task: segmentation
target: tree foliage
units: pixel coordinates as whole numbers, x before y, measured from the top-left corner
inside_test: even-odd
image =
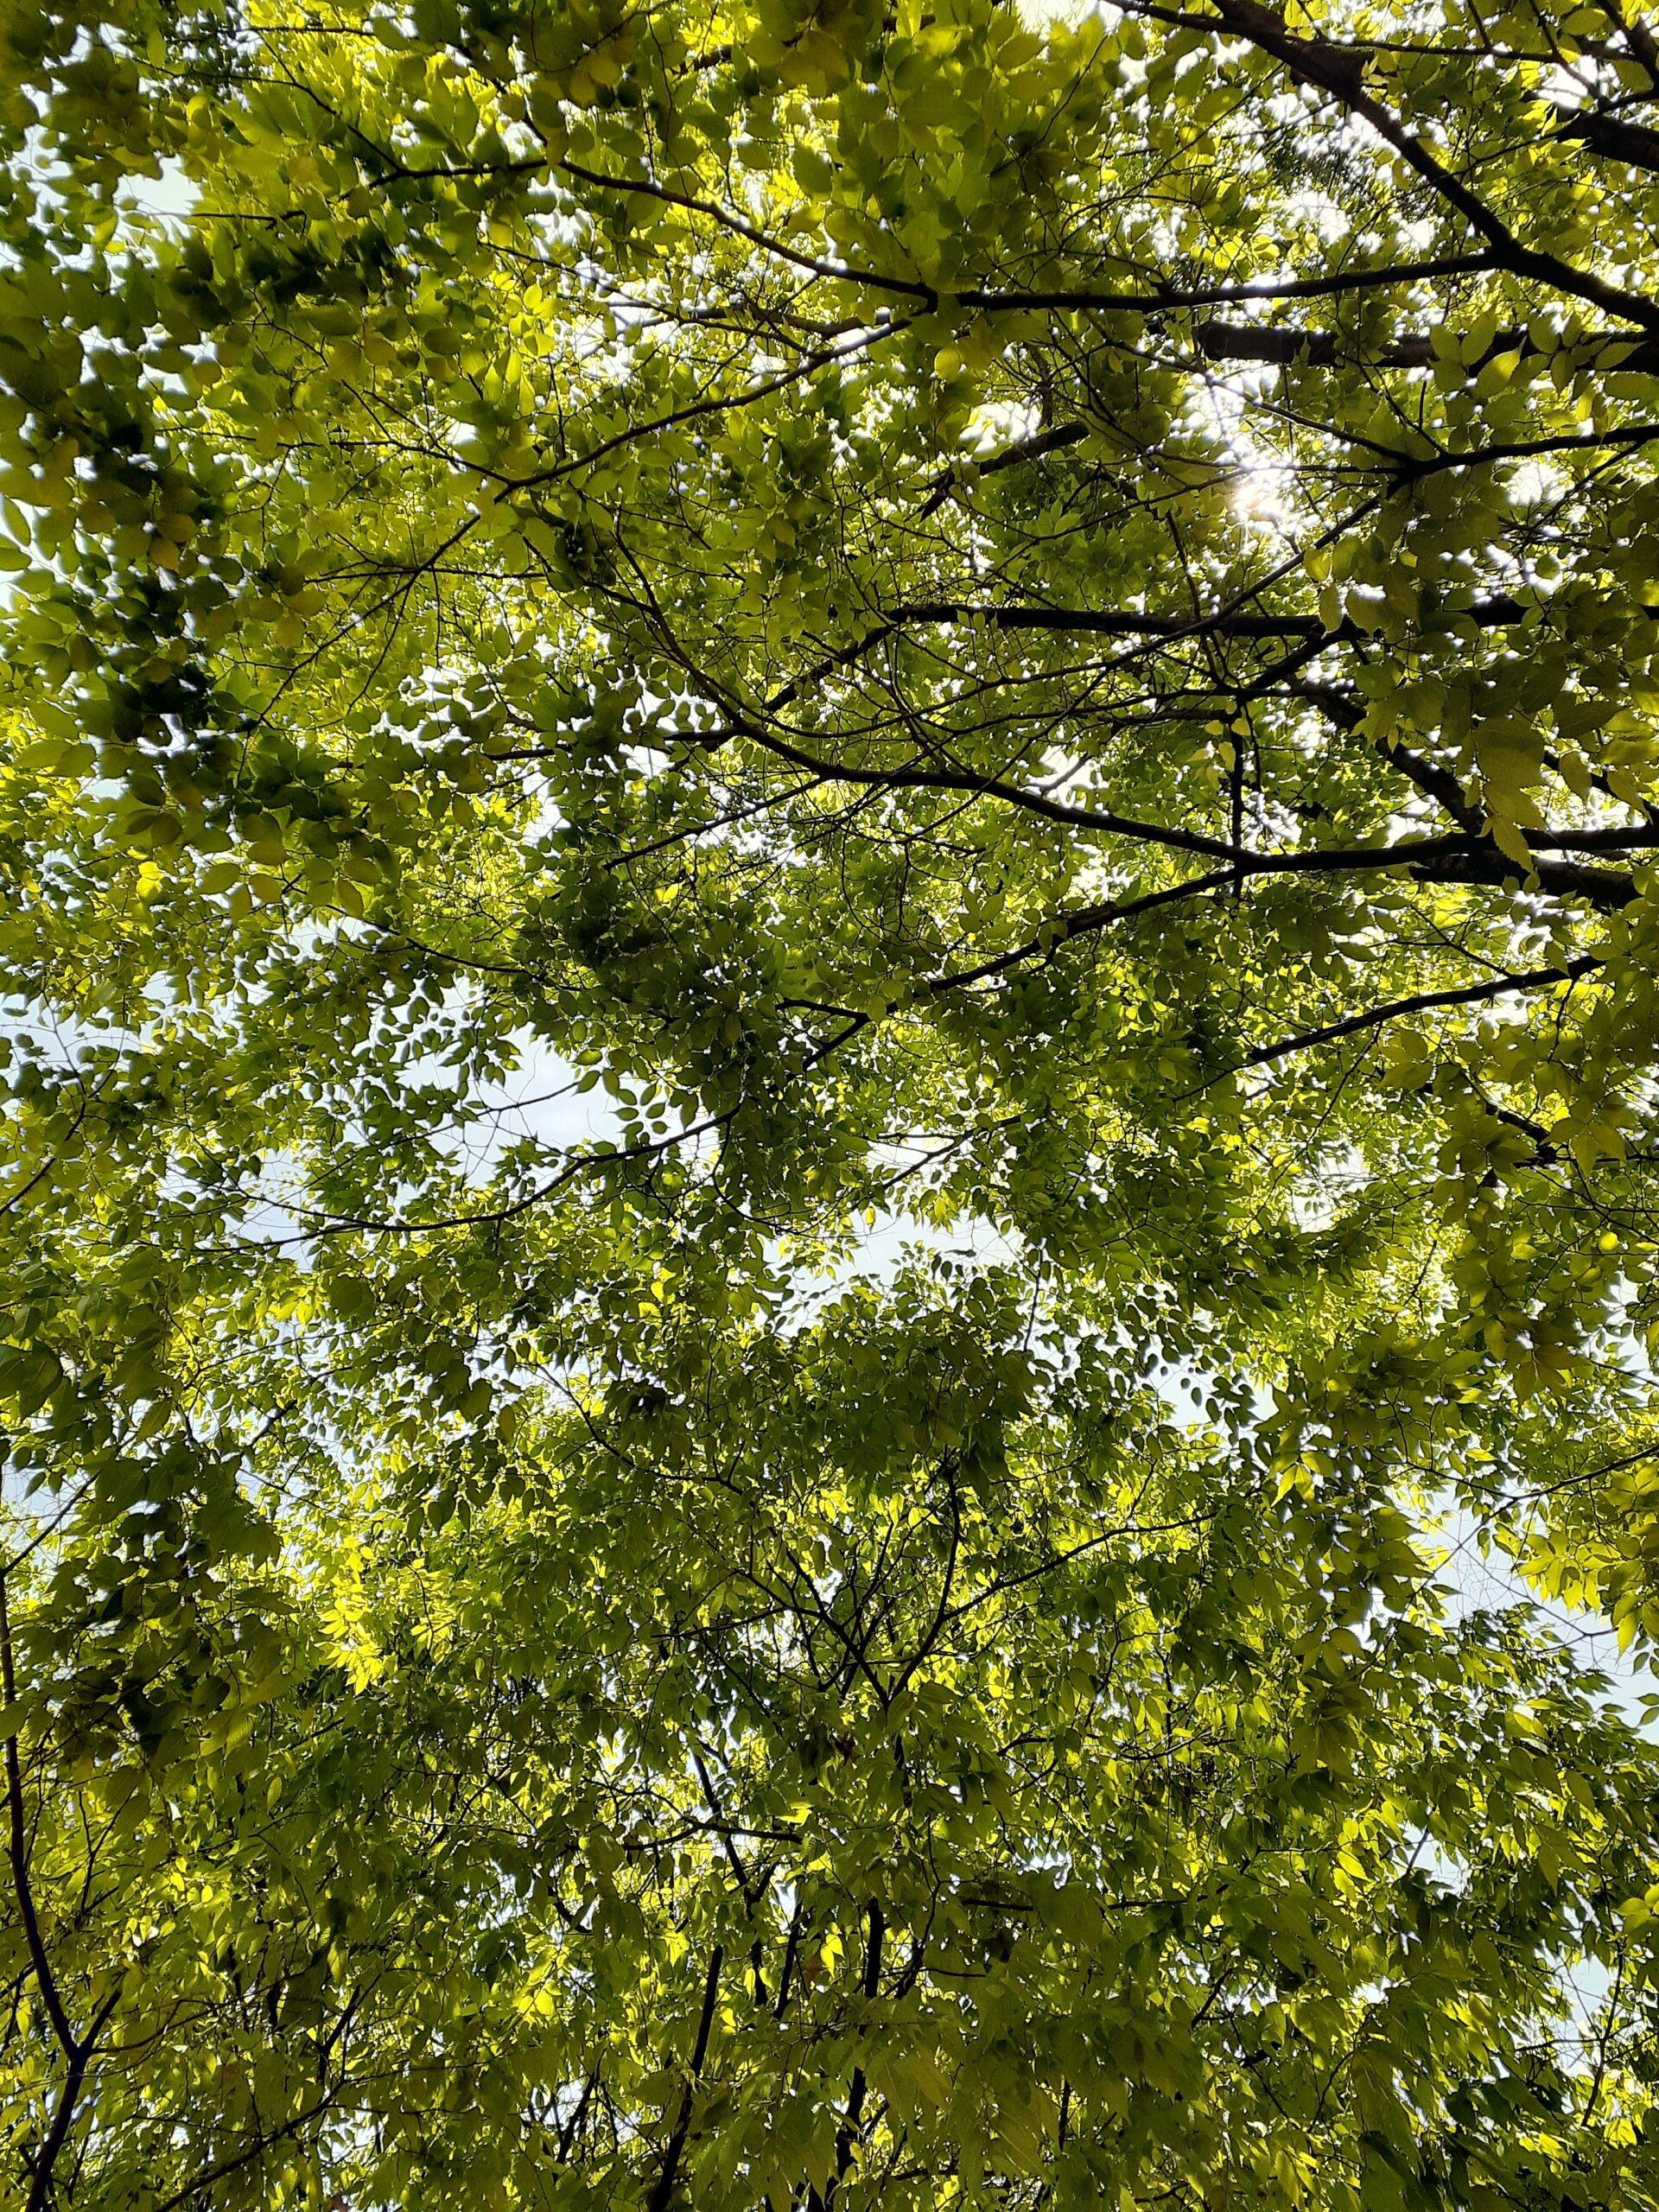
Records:
[[[3,1071],[0,1612],[8,1870],[0,1921],[0,2159],[10,2202],[45,2207],[909,2208],[1595,2208],[1659,2202],[1654,1751],[1596,1651],[1659,1640],[1657,1037],[1659,925],[1659,42],[1639,6],[1147,0],[1047,21],[989,1],[414,0],[413,6],[13,3],[1,28],[0,467]]]

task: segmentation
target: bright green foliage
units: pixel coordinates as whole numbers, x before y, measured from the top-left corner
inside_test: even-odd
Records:
[[[985,0],[623,8],[618,0],[415,0],[414,7],[13,3],[0,19],[0,550],[7,662],[0,687],[0,1389],[7,1871],[0,1913],[0,2200],[35,2212],[508,2208],[1483,2212],[1659,2205],[1659,1766],[1593,1655],[1659,1643],[1659,26],[1629,0],[1570,9],[1143,1],[1050,21]]]

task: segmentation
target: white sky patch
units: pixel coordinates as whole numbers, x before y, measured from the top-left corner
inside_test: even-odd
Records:
[[[1246,525],[1274,533],[1288,532],[1294,512],[1290,496],[1294,480],[1292,470],[1275,467],[1251,467],[1244,472],[1234,487],[1231,502],[1235,515]]]
[[[181,228],[194,211],[200,197],[197,188],[177,160],[168,157],[159,162],[160,174],[154,177],[134,175],[124,179],[117,192],[117,205],[137,214],[157,220],[172,228]]]
[[[1110,28],[1120,18],[1121,10],[1105,0],[1017,0],[1020,21],[1031,30],[1040,31],[1053,24],[1075,29],[1092,16],[1097,16]]]
[[[474,1186],[487,1184],[506,1149],[526,1140],[551,1151],[569,1152],[622,1144],[625,1135],[613,1102],[602,1088],[579,1089],[584,1072],[530,1031],[515,1035],[516,1065],[511,1077],[467,1094],[464,1115],[448,1128],[432,1132],[435,1146],[461,1166]],[[440,1080],[453,1073],[436,1054],[410,1070],[411,1079]]]
[[[1563,494],[1568,488],[1567,479],[1559,468],[1539,458],[1529,458],[1519,462],[1510,474],[1508,488],[1511,499],[1519,505],[1533,506]]]
[[[1349,217],[1338,203],[1325,194],[1306,188],[1289,195],[1286,203],[1287,214],[1309,221],[1318,231],[1321,244],[1332,246],[1346,238],[1351,227]]]
[[[1000,450],[1003,445],[1018,442],[1035,435],[1040,425],[1039,410],[1033,404],[1011,401],[989,401],[976,407],[969,416],[968,430],[982,451]]]

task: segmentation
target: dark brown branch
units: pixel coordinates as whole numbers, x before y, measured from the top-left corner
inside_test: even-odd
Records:
[[[1659,133],[1649,128],[1594,111],[1565,115],[1559,127],[1559,137],[1581,141],[1594,155],[1650,172],[1659,172]]]
[[[715,203],[678,190],[650,178],[610,176],[566,158],[552,164],[563,175],[581,183],[624,195],[652,199],[696,214],[810,275],[834,281],[849,283],[919,301],[929,311],[938,304],[938,290],[920,280],[895,276],[823,259],[771,238],[747,219]]]
[[[923,280],[828,260],[784,243],[729,208],[646,177],[615,177],[563,157],[552,165],[567,177],[599,189],[657,200],[696,214],[809,275],[916,301],[929,313],[945,304],[976,312],[1077,311],[1150,314],[1195,307],[1285,299],[1331,297],[1385,287],[1491,271],[1495,259],[1490,251],[1440,256],[1418,261],[1333,271],[1319,276],[1251,284],[1224,284],[1179,290],[1171,288],[1148,292],[1116,292],[1083,288],[1022,289],[976,288],[945,295]]]
[[[1421,331],[1406,334],[1382,346],[1366,349],[1338,333],[1252,325],[1237,326],[1208,319],[1192,327],[1193,343],[1205,359],[1287,366],[1351,366],[1366,369],[1429,367],[1442,356],[1435,351],[1434,334]],[[1617,353],[1618,358],[1605,365],[1614,372],[1659,373],[1659,337],[1599,330],[1580,339],[1572,349],[1575,360],[1600,367],[1599,354]],[[1477,359],[1463,365],[1470,378],[1489,361],[1510,353],[1527,359],[1543,351],[1525,330],[1511,329],[1496,334]]]
[[[55,2165],[67,2136],[79,2100],[88,2062],[104,2026],[113,2012],[121,1991],[118,1980],[95,2015],[86,2037],[81,2039],[69,2062],[53,2121],[41,2148],[24,2212],[45,2212],[54,2198],[54,2178]]]
[[[54,2171],[69,2131],[84,2080],[86,2056],[78,2050],[70,2059],[54,2116],[34,2165],[24,2212],[46,2212],[54,2197]]]
[[[1418,790],[1434,799],[1456,824],[1471,835],[1483,835],[1485,826],[1480,810],[1471,803],[1455,777],[1440,764],[1422,758],[1398,742],[1388,741],[1378,747],[1384,759],[1405,776]]]
[[[1305,38],[1294,34],[1282,18],[1257,0],[1212,0],[1219,26],[1243,36],[1281,63],[1296,80],[1325,92],[1366,122],[1488,245],[1503,266],[1513,274],[1544,283],[1659,333],[1659,304],[1628,293],[1560,257],[1526,245],[1479,195],[1443,163],[1430,148],[1364,86],[1364,55],[1320,38]],[[1143,2],[1137,12],[1194,28],[1217,28],[1216,21]]]
[[[1459,826],[1476,836],[1484,833],[1484,819],[1452,773],[1440,764],[1427,760],[1395,741],[1379,743],[1378,752],[1425,795],[1433,798]],[[1363,709],[1352,694],[1332,685],[1304,682],[1290,687],[1292,695],[1308,700],[1345,733],[1353,734],[1363,720]]]
[[[1591,829],[1555,830],[1546,828],[1527,829],[1524,833],[1532,847],[1542,851],[1625,853],[1659,846],[1659,823],[1650,817],[1641,824],[1613,825]]]
[[[53,2032],[72,2065],[84,2056],[62,2004],[42,1937],[30,1880],[27,1824],[16,1728],[4,1739],[4,1752],[9,1819],[9,1852],[15,1893],[29,1958]],[[0,1573],[0,1685],[8,1709],[15,1706],[16,1698],[14,1660],[5,1577]]]
[[[823,2202],[826,2210],[833,2203],[840,2183],[850,2166],[858,2138],[867,2091],[867,2079],[861,2066],[855,2065],[845,2113],[836,2137],[836,2169],[824,2192]],[[878,1993],[886,1929],[885,1917],[878,1900],[871,1898],[868,1904],[868,1926],[861,1991],[867,2004],[873,2002]]]
[[[1039,432],[990,457],[969,464],[973,480],[982,479],[1074,444],[1089,435],[1089,425],[1071,421]],[[955,467],[944,469],[933,480],[926,499],[918,512],[918,520],[930,517],[944,502],[954,486],[963,480],[963,469]]]
[[[1478,1003],[1514,993],[1546,988],[1561,982],[1575,981],[1603,966],[1600,956],[1586,955],[1564,967],[1504,975],[1467,986],[1419,994],[1373,1007],[1344,1019],[1252,1051],[1240,1065],[1241,1068],[1259,1067],[1418,1013]]]
[[[687,2082],[683,2092],[676,2126],[666,2148],[663,2168],[648,2202],[647,2212],[666,2212],[677,2182],[679,2165],[689,2132],[696,2086],[704,2061],[712,2024],[723,1955],[722,1947],[716,1943],[710,1955],[700,2019]]]
[[[1208,618],[1087,614],[1046,609],[981,609],[956,603],[923,602],[897,608],[852,643],[824,657],[765,700],[765,712],[776,715],[831,676],[853,664],[898,632],[906,621],[964,622],[981,616],[996,628],[1071,629],[1124,637],[1211,635],[1293,639],[1303,645],[1317,645],[1325,641],[1351,642],[1362,633],[1349,622],[1328,633],[1317,618],[1258,618],[1221,612]],[[1029,450],[1015,448],[980,470],[982,474],[1046,450],[1073,443],[1087,433],[1084,425],[1066,425],[1029,442]],[[746,724],[697,733],[696,741],[712,752],[737,734],[753,734]],[[1489,601],[1479,613],[1492,620],[1520,619],[1519,601]]]
[[[1230,866],[1122,902],[1104,900],[1051,919],[1037,935],[973,967],[932,978],[919,988],[927,997],[938,997],[984,982],[1034,959],[1048,957],[1060,946],[1181,901],[1233,887],[1238,877],[1403,868],[1428,881],[1498,886],[1518,880],[1522,870],[1489,842],[1457,838],[1408,841],[1392,847],[1313,849],[1304,854],[1238,855]],[[1563,896],[1578,896],[1605,911],[1617,910],[1637,897],[1631,879],[1575,864],[1534,862],[1541,887]]]
[[[519,477],[505,477],[481,467],[475,471],[482,479],[499,484],[505,494],[538,489],[586,469],[626,446],[710,416],[735,414],[814,376],[820,369],[872,350],[909,327],[902,321],[874,331],[860,331],[842,343],[803,356],[794,365],[740,392],[696,401],[657,417],[631,424],[579,454],[563,455],[558,461]]]
[[[569,1161],[553,1176],[522,1196],[496,1208],[420,1221],[403,1221],[366,1217],[327,1217],[319,1210],[290,1202],[288,1211],[315,1219],[315,1225],[294,1236],[264,1240],[258,1248],[268,1249],[355,1232],[404,1235],[497,1225],[524,1214],[554,1196],[582,1173],[637,1163],[658,1156],[685,1142],[724,1128],[738,1109],[734,1106],[666,1135],[630,1146],[584,1154]]]
[[[1539,859],[1535,851],[1531,873],[1540,887],[1555,895],[1581,898],[1601,912],[1614,912],[1629,904],[1637,894],[1631,877],[1571,861],[1551,861]],[[1520,882],[1526,873],[1488,840],[1482,839],[1440,860],[1413,869],[1421,880],[1496,886]],[[1571,849],[1572,841],[1564,836],[1547,836],[1529,830],[1529,842],[1541,849]]]
[[[870,767],[836,763],[750,724],[740,732],[791,764],[809,767],[825,783],[842,781],[865,788],[935,790],[989,798],[1068,825],[1230,863],[1236,885],[1249,875],[1407,867],[1441,880],[1501,883],[1517,871],[1489,839],[1482,819],[1465,807],[1460,838],[1404,840],[1393,846],[1319,849],[1257,854],[1226,838],[1062,802],[962,768]],[[1628,880],[1573,863],[1534,862],[1541,887],[1610,907],[1627,904],[1635,889]],[[1659,830],[1632,829],[1627,832],[1537,833],[1532,841],[1541,850],[1623,849],[1659,842]],[[1427,778],[1439,780],[1441,772],[1402,752]],[[1128,912],[1109,903],[1097,911],[1110,921]],[[990,970],[980,968],[967,980],[977,980]]]
[[[1030,607],[976,606],[954,601],[904,602],[892,610],[885,626],[981,624],[992,630],[1172,639],[1216,638],[1249,641],[1292,639],[1351,643],[1368,634],[1350,619],[1331,630],[1317,614],[1273,614],[1230,612],[1191,615]],[[1522,621],[1533,610],[1518,600],[1504,594],[1421,619],[1425,626],[1454,628],[1462,622],[1489,629]]]
[[[773,2013],[774,2018],[782,2020],[791,1992],[793,1969],[804,1921],[804,1908],[798,1891],[786,1934],[785,1954],[780,1972],[779,1987]]]
[[[766,1875],[753,1884],[736,1848],[734,1830],[722,1808],[701,1749],[694,1743],[692,1757],[715,1832],[719,1834],[752,1928],[754,1924],[756,1906],[765,1885]],[[763,2009],[767,2002],[762,1944],[758,1929],[752,1942],[750,1957],[754,1980],[755,2003]]]
[[[284,2123],[262,2133],[251,2145],[217,2161],[156,2206],[156,2212],[177,2212],[177,2209],[214,2186],[221,2179],[251,2164],[274,2145],[299,2133],[312,2120],[321,2115],[334,2100],[332,2090]]]
[[[54,2171],[74,2118],[90,2057],[119,1997],[120,1980],[95,2013],[86,2036],[78,2038],[72,2030],[47,1953],[33,1892],[17,1735],[15,1727],[4,1741],[10,1859],[16,1898],[30,1962],[51,2028],[67,2058],[66,2074],[54,2114],[34,2164],[24,2212],[44,2212],[54,2196]],[[0,1691],[9,1709],[16,1704],[16,1676],[5,1573],[0,1573]]]
[[[1649,26],[1637,16],[1627,16],[1619,0],[1601,0],[1603,12],[1621,29],[1631,51],[1643,64],[1651,85],[1659,89],[1659,44]]]
[[[728,734],[745,735],[776,757],[813,770],[817,779],[825,783],[841,782],[874,790],[934,790],[962,797],[985,797],[1067,826],[1119,836],[1203,857],[1236,857],[1237,849],[1226,839],[1146,822],[1105,810],[1074,804],[960,767],[932,768],[906,765],[890,767],[858,766],[820,756],[756,725],[745,724]]]
[[[1298,299],[1332,298],[1394,286],[1489,273],[1495,265],[1491,253],[1483,251],[1437,257],[1421,261],[1336,270],[1321,276],[1241,284],[1224,284],[1133,294],[1084,289],[1040,290],[971,289],[950,296],[954,305],[983,313],[1039,311],[1153,315],[1191,308]]]

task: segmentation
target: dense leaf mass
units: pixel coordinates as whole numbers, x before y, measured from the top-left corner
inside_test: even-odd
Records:
[[[0,22],[0,994],[1,2197],[29,2212],[583,2211],[1529,2212],[1659,2206],[1659,1775],[1639,1688],[1659,1604],[1659,34],[1649,0],[1141,0],[1047,14],[983,0],[12,0]]]

